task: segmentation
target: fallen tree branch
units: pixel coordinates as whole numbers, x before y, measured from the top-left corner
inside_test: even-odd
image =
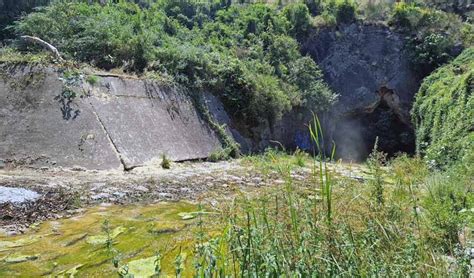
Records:
[[[63,59],[60,54],[56,47],[55,47],[49,43],[37,37],[29,36],[27,36],[21,36],[21,38],[27,42],[39,45],[45,49],[53,54],[55,58],[59,60],[59,61],[63,61]]]

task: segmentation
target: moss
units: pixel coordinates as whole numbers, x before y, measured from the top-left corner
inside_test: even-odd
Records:
[[[117,272],[112,263],[113,255],[108,252],[104,244],[89,244],[90,239],[103,239],[104,233],[101,227],[104,219],[108,219],[111,227],[115,232],[113,241],[115,249],[120,251],[121,265],[155,256],[159,252],[162,256],[162,274],[167,275],[174,275],[174,268],[173,263],[181,248],[182,252],[191,253],[194,247],[196,230],[195,223],[198,219],[183,220],[179,213],[192,213],[199,210],[197,205],[182,202],[141,206],[121,206],[99,207],[88,209],[84,214],[68,219],[46,222],[39,225],[37,231],[31,231],[26,234],[12,237],[0,236],[0,258],[24,258],[26,256],[37,255],[36,260],[27,260],[21,259],[21,262],[2,265],[0,269],[0,277],[8,277],[27,276],[31,277],[48,276],[56,277],[57,275],[74,272],[80,277],[113,277]],[[183,278],[192,274],[192,255],[186,259]],[[133,270],[136,263],[131,264]]]
[[[53,62],[49,54],[45,52],[35,53],[29,53],[31,52],[23,53],[18,51],[12,48],[0,48],[0,64],[18,65],[23,64],[21,65],[30,64],[30,65],[49,64]]]
[[[21,91],[25,90],[28,86],[34,87],[38,87],[43,83],[46,78],[47,74],[44,69],[39,67],[35,68],[35,65],[28,66],[24,64],[7,63],[3,64],[0,61],[0,80],[5,81],[10,88],[15,91]],[[29,69],[20,75],[14,74],[24,69],[25,68]]]
[[[464,159],[474,152],[474,98],[473,94],[474,80],[474,48],[470,47],[451,63],[437,70],[425,79],[417,95],[412,112],[413,120],[416,126],[417,149],[420,154],[424,155],[431,165],[442,168]]]
[[[228,134],[226,130],[226,125],[221,125],[215,121],[204,101],[201,95],[191,94],[194,104],[201,117],[208,123],[210,127],[217,135],[222,145],[222,150],[216,150],[210,154],[210,161],[214,161],[223,160],[230,158],[238,158],[241,154],[240,149],[240,145],[235,141],[233,137]]]

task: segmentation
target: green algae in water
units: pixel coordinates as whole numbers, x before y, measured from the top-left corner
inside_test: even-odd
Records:
[[[27,256],[38,256],[35,260],[23,260],[17,263],[10,263],[0,260],[0,277],[35,277],[39,276],[66,277],[116,277],[117,272],[112,263],[113,255],[105,247],[106,236],[102,229],[102,223],[107,219],[110,224],[115,249],[119,250],[121,254],[121,265],[128,265],[129,271],[137,277],[144,277],[154,270],[154,259],[158,251],[162,256],[162,272],[164,276],[174,276],[174,260],[180,251],[191,253],[194,246],[196,231],[196,219],[183,220],[179,213],[195,214],[199,209],[197,205],[183,202],[176,202],[142,206],[114,206],[90,208],[85,212],[72,218],[46,222],[24,235],[10,237],[0,236],[0,258]],[[192,256],[187,256],[183,276],[192,276]],[[139,271],[135,275],[132,271]]]
[[[30,236],[32,237],[17,239],[19,240],[9,241],[4,240],[0,241],[0,252],[8,250],[12,248],[24,246],[31,244],[39,240],[39,237],[37,236]]]
[[[132,261],[127,264],[128,270],[128,272],[134,275],[134,277],[148,277],[152,276],[155,272],[155,267],[157,259],[157,255],[152,257],[146,258]]]
[[[97,235],[95,236],[89,236],[86,240],[87,243],[94,245],[101,245],[106,244],[108,237],[107,235]],[[118,227],[114,229],[111,231],[110,236],[111,239],[115,239],[117,236],[126,231],[126,229],[122,227]]]

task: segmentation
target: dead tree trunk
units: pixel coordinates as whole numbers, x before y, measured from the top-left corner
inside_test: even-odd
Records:
[[[60,54],[56,47],[55,47],[47,42],[37,37],[29,36],[24,35],[26,36],[21,36],[22,39],[29,43],[36,44],[42,47],[46,50],[52,53],[55,58],[60,61],[63,61],[63,59]]]

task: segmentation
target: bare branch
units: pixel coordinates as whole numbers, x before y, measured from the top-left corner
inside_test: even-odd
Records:
[[[37,37],[29,36],[27,36],[21,36],[21,38],[27,42],[40,45],[42,47],[53,54],[55,58],[59,60],[59,61],[63,61],[63,59],[60,54],[56,47],[55,47],[47,42]]]

